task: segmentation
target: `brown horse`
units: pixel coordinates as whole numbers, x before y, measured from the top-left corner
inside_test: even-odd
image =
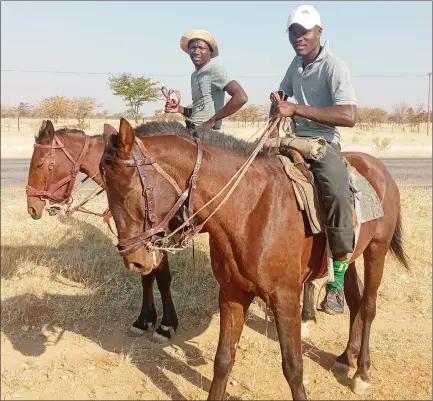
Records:
[[[88,136],[83,131],[72,129],[62,129],[55,131],[53,124],[49,120],[43,123],[35,140],[34,149],[29,168],[27,192],[27,202],[28,212],[33,219],[40,219],[43,213],[46,199],[52,204],[58,204],[68,200],[72,191],[78,171],[82,172],[99,184],[103,185],[99,172],[99,164],[104,148],[103,136]],[[178,318],[173,304],[171,292],[171,275],[169,267],[167,254],[165,254],[160,264],[150,275],[143,275],[141,279],[143,295],[141,312],[132,325],[131,331],[141,334],[156,325],[157,315],[154,303],[153,285],[155,278],[161,295],[163,309],[163,314],[161,322],[154,332],[154,336],[161,340],[171,339],[171,331],[176,329],[178,325]],[[116,130],[106,123],[104,130],[106,134]]]
[[[199,210],[215,196],[243,164],[254,145],[215,133],[203,136],[203,141],[195,140],[180,124],[174,135],[154,135],[137,138],[130,124],[121,118],[119,133],[108,139],[100,168],[105,180],[108,201],[119,235],[119,250],[126,266],[142,269],[143,274],[151,272],[161,256],[160,251],[153,245],[167,229],[166,220],[180,204],[177,187],[195,199],[193,204],[199,226],[209,234],[210,255],[213,272],[219,284],[220,330],[219,341],[214,363],[214,375],[208,399],[223,399],[229,375],[235,359],[236,348],[243,328],[246,312],[254,298],[258,295],[271,309],[275,318],[282,355],[282,369],[291,389],[293,399],[307,399],[303,381],[303,366],[301,348],[301,315],[299,300],[303,282],[311,270],[319,270],[325,247],[324,234],[310,235],[304,214],[298,210],[292,187],[277,158],[263,155],[257,157],[225,205],[206,221],[216,205]],[[337,359],[337,363],[358,367],[354,377],[353,392],[364,394],[370,390],[370,357],[369,342],[371,325],[376,313],[377,292],[381,281],[387,252],[391,250],[401,263],[407,267],[407,261],[402,242],[402,228],[400,216],[400,197],[397,185],[382,163],[368,154],[355,152],[343,154],[348,160],[370,183],[377,192],[383,204],[384,217],[362,224],[358,243],[345,278],[345,293],[350,312],[349,338],[346,349]],[[356,272],[355,261],[362,253],[364,257],[364,290]],[[201,166],[196,183],[193,178],[197,165]]]
[[[90,177],[99,185],[104,185],[99,173],[99,164],[104,148],[103,135],[89,136],[80,130],[70,129],[62,129],[55,131],[53,124],[49,120],[43,122],[38,134],[35,139],[36,142],[29,168],[27,205],[30,216],[34,219],[41,219],[45,205],[45,199],[49,200],[51,204],[58,205],[68,199],[74,186],[78,170]],[[156,279],[161,296],[163,307],[163,313],[161,324],[155,329],[154,336],[160,341],[170,339],[173,331],[178,327],[178,320],[171,294],[171,276],[167,254],[165,253],[160,265],[149,275],[143,275],[141,280],[143,297],[141,312],[130,328],[132,332],[140,334],[156,326],[157,315],[154,303],[153,284]],[[303,321],[313,320],[315,316],[314,297],[314,286],[310,283],[304,283],[304,299],[302,313]],[[155,130],[170,132],[177,127],[176,123],[156,124],[149,123],[138,127],[136,131],[138,135],[146,135]],[[104,124],[104,135],[108,136],[118,132],[110,124]],[[53,148],[55,163],[50,166],[50,153]],[[55,142],[54,135],[58,138],[62,145]],[[86,141],[88,141],[88,147],[84,153]],[[49,179],[50,169],[52,178]],[[82,160],[78,159],[82,153]]]

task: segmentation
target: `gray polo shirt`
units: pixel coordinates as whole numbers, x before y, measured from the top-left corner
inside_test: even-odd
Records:
[[[294,98],[296,103],[316,107],[329,107],[339,105],[356,105],[356,99],[354,90],[352,86],[350,74],[347,66],[344,61],[331,52],[329,48],[329,42],[326,41],[321,52],[315,61],[309,64],[303,70],[303,64],[302,57],[295,56],[280,84],[280,90],[282,90],[290,97]],[[296,132],[297,136],[323,136],[327,142],[339,144],[341,139],[339,130],[335,127],[328,126],[314,122],[303,117],[295,116],[295,119],[298,124]]]
[[[191,89],[193,105],[190,121],[198,125],[208,120],[224,106],[224,101],[225,95],[224,88],[232,79],[225,68],[214,62],[213,58],[208,63],[200,69],[195,71],[191,75]],[[218,120],[213,128],[220,129],[222,125],[222,121]]]

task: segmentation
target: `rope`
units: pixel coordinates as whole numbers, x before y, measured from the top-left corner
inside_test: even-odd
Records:
[[[167,103],[168,102],[174,104],[175,106],[179,106],[180,105],[181,97],[180,92],[176,90],[169,89],[165,86],[164,85],[161,89],[163,95]],[[157,118],[156,117],[156,121],[163,121],[167,118],[170,113],[165,113]],[[176,99],[172,99],[170,96],[175,95]]]
[[[84,186],[85,180],[86,182],[88,178],[92,179],[97,175],[99,174],[99,171],[94,174],[94,175],[90,177],[90,176],[85,177],[80,183],[80,184],[75,187],[71,194],[71,196],[77,192],[78,190]],[[101,184],[98,186],[102,188]]]

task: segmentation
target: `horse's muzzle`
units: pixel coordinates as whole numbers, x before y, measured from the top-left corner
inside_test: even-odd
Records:
[[[131,253],[123,257],[125,267],[130,271],[138,273],[142,275],[147,275],[151,273],[154,269],[158,267],[162,260],[163,256],[162,251],[156,250],[148,251],[144,246]]]

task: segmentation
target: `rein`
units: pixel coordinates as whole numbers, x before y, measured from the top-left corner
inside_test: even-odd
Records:
[[[194,138],[197,144],[197,158],[193,173],[188,181],[187,187],[183,193],[174,181],[158,164],[146,149],[141,141],[136,139],[133,149],[133,159],[127,160],[121,160],[123,164],[129,167],[138,167],[140,178],[143,189],[143,197],[145,201],[145,210],[145,214],[150,222],[150,229],[146,230],[146,220],[144,221],[145,229],[143,233],[128,239],[122,239],[118,237],[118,248],[120,256],[125,256],[137,250],[144,245],[148,251],[164,250],[168,251],[186,247],[191,240],[201,231],[208,220],[219,210],[232,194],[272,132],[283,118],[270,118],[267,125],[258,142],[256,148],[241,167],[224,186],[220,191],[195,213],[191,214],[193,205],[192,199],[202,158],[202,148],[199,138]],[[153,187],[149,185],[149,182],[145,166],[152,165],[175,189],[179,196],[178,200],[159,224],[155,228],[156,216],[154,206],[154,200]],[[232,183],[233,185],[221,201],[202,223],[194,228],[192,223],[193,217],[213,203]],[[189,195],[189,215],[179,227],[170,233],[168,223],[173,218],[183,205]],[[182,240],[171,247],[167,247],[171,238],[184,227],[188,227],[181,235]],[[270,99],[278,103],[282,100],[278,92],[273,92]],[[163,237],[155,236],[162,233]],[[144,158],[139,157],[141,152]],[[158,242],[162,246],[156,246]]]
[[[163,95],[166,101],[171,103],[175,105],[176,106],[180,106],[181,96],[179,91],[170,89],[170,90],[165,86],[164,85],[161,89]],[[158,121],[162,121],[166,120],[166,119],[170,113],[164,113],[155,120]],[[172,99],[170,96],[175,95],[176,99]]]
[[[40,144],[34,144],[35,149],[36,148],[50,149],[49,158],[48,172],[44,187],[44,190],[39,190],[29,185],[26,186],[26,193],[28,197],[39,197],[47,199],[64,206],[65,203],[70,203],[77,175],[80,169],[81,164],[89,147],[90,139],[87,135],[85,138],[85,142],[80,154],[76,161],[66,149],[64,145],[55,134],[51,143],[46,145]],[[67,157],[73,164],[71,173],[56,183],[52,183],[53,169],[56,161],[55,154],[55,149],[61,149]],[[68,183],[68,186],[63,200],[54,193]]]
[[[81,187],[89,178],[93,179],[100,171],[96,172],[93,176],[86,176],[77,187],[75,187],[76,179],[81,167],[84,158],[89,148],[90,142],[90,138],[85,135],[85,142],[78,158],[75,160],[67,150],[62,141],[55,134],[50,144],[33,144],[35,148],[50,149],[49,157],[48,174],[44,186],[44,190],[39,190],[29,185],[26,186],[26,191],[27,197],[39,197],[46,202],[46,209],[50,216],[60,213],[62,206],[67,205],[65,212],[66,216],[70,216],[77,211],[102,217],[104,221],[108,226],[111,232],[115,235],[110,223],[111,213],[108,208],[102,213],[93,212],[81,207],[91,199],[104,191],[104,184],[99,184],[97,188],[81,202],[76,207],[71,207],[73,200],[72,195],[78,191]],[[55,153],[56,149],[61,149],[67,157],[73,164],[72,169],[70,174],[56,183],[52,183],[52,177],[55,164]],[[55,192],[68,183],[68,187],[63,198],[54,195]],[[50,206],[49,201],[56,204]]]

